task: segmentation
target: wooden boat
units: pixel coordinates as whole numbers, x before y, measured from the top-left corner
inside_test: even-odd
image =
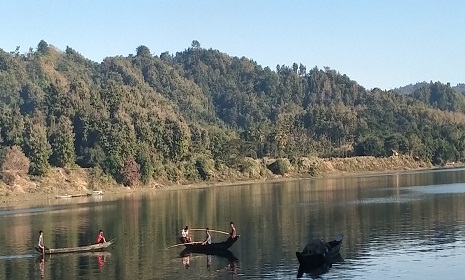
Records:
[[[56,195],[55,198],[58,199],[63,199],[72,198],[72,195]]]
[[[296,252],[297,259],[298,259],[300,264],[307,267],[316,266],[320,266],[326,263],[332,263],[333,259],[338,256],[342,244],[343,236],[344,235],[340,235],[333,240],[326,243],[325,244],[326,249],[324,253],[300,252]]]
[[[86,193],[82,194],[77,194],[69,195],[71,194],[61,195],[56,195],[55,197],[56,199],[71,198],[81,197],[92,196],[92,193]]]
[[[340,254],[336,254],[338,255],[332,257],[320,265],[304,265],[300,264],[298,270],[297,278],[301,278],[304,274],[307,274],[313,278],[321,278],[317,276],[319,276],[328,272],[334,263],[336,263],[344,261],[344,260]]]
[[[62,248],[52,249],[46,248],[45,250],[45,254],[60,254],[67,253],[88,252],[94,252],[103,251],[114,243],[116,239],[112,239],[112,240],[102,243],[94,244],[86,246],[75,247],[69,248]],[[42,250],[37,246],[35,246],[35,249],[40,253],[42,253]]]
[[[239,239],[239,235],[238,235],[234,238],[229,238],[225,241],[221,242],[202,245],[202,242],[198,242],[184,243],[186,250],[189,250],[190,252],[197,253],[205,253],[214,254],[218,252],[227,250]]]

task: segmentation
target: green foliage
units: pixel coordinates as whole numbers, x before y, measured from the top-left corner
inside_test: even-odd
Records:
[[[101,63],[92,62],[68,46],[63,53],[42,40],[35,51],[24,54],[0,51],[0,144],[2,148],[19,144],[30,161],[30,174],[42,175],[50,166],[66,166],[75,163],[80,166],[98,168],[122,182],[122,171],[130,158],[140,165],[140,179],[144,184],[152,180],[167,179],[173,181],[211,179],[213,168],[226,164],[244,173],[255,174],[255,159],[288,157],[295,160],[312,155],[324,157],[362,155],[385,156],[391,149],[424,160],[440,164],[450,161],[465,161],[465,96],[458,90],[462,89],[438,82],[422,83],[391,91],[367,90],[347,76],[327,67],[307,69],[305,65],[294,63],[290,66],[278,65],[274,71],[244,57],[234,57],[216,50],[203,48],[195,39],[190,47],[173,55],[166,52],[153,56],[147,46],[136,47],[136,55],[108,57]],[[278,174],[286,173],[285,167],[277,166]]]
[[[137,46],[136,53],[137,51],[137,56],[146,57],[151,57],[151,53],[149,48],[143,45],[142,45],[138,47]]]
[[[355,151],[355,155],[360,156],[365,156],[370,155],[379,156],[384,155],[384,149],[382,141],[379,137],[372,135],[370,135],[357,142],[354,149]]]
[[[138,151],[136,156],[136,160],[140,165],[140,171],[142,183],[146,184],[149,183],[155,174],[155,166],[156,166],[154,157],[151,153],[150,148],[146,146],[141,146]]]
[[[189,144],[189,135],[187,129],[182,125],[184,124],[168,119],[165,122],[164,130],[165,132],[163,138],[164,144],[164,148],[163,152],[166,159],[173,161],[180,161],[186,154],[188,150]]]
[[[289,172],[291,165],[288,159],[278,158],[278,159],[267,166],[269,170],[273,172],[274,174],[283,175],[284,175]]]
[[[53,166],[62,167],[68,166],[74,164],[76,160],[75,152],[73,127],[71,121],[66,117],[62,116],[58,119],[57,123],[51,126],[51,134],[49,138],[52,150],[52,153],[50,158],[50,162]]]
[[[394,150],[400,153],[404,154],[408,152],[409,150],[409,144],[408,139],[404,136],[400,134],[394,134],[390,136],[385,138],[384,142],[385,154],[388,155],[390,150]]]
[[[52,151],[50,145],[47,140],[47,134],[45,126],[30,119],[26,119],[26,123],[23,149],[30,162],[29,174],[34,175],[41,175],[45,174],[48,170],[50,166],[48,161]]]
[[[213,175],[214,167],[214,163],[208,159],[204,157],[199,157],[195,162],[195,166],[199,175],[202,180],[210,180]]]
[[[121,183],[126,186],[132,186],[137,185],[141,178],[140,169],[140,165],[132,158],[128,158],[124,163],[120,171]]]

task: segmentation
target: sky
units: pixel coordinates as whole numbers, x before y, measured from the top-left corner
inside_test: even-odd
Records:
[[[275,69],[278,64],[291,66],[294,62],[305,65],[307,69],[328,67],[346,75],[368,89],[375,88],[388,89],[424,81],[428,81],[456,84],[465,82],[465,0],[436,1],[426,0],[292,0],[285,1],[259,0],[196,0],[143,0],[121,1],[97,0],[3,0],[0,21],[0,48],[9,52],[20,46],[20,53],[27,53],[30,47],[35,50],[41,39],[61,50],[69,46],[91,60],[101,62],[105,57],[134,54],[138,46],[145,45],[156,55],[166,51],[174,54],[190,47],[193,40],[200,42],[202,48],[212,48],[233,56],[250,58],[264,67]]]

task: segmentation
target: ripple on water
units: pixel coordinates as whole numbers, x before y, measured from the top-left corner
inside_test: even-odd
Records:
[[[431,185],[419,186],[415,186],[404,188],[406,190],[427,194],[465,194],[465,184],[463,183],[454,183],[452,184],[441,184]]]

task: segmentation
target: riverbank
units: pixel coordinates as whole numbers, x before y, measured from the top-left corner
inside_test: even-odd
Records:
[[[416,160],[408,156],[401,155],[399,156],[379,158],[371,157],[331,158],[326,159],[320,158],[301,158],[293,163],[286,159],[262,159],[258,160],[246,159],[247,165],[240,170],[234,170],[223,167],[219,170],[209,171],[210,179],[205,181],[194,181],[172,182],[167,180],[153,181],[146,185],[138,185],[130,187],[125,187],[117,183],[109,177],[102,174],[97,174],[93,169],[75,168],[55,168],[42,177],[17,177],[13,185],[7,185],[0,181],[0,203],[29,200],[48,199],[53,198],[58,195],[74,195],[91,193],[95,191],[102,191],[108,194],[131,192],[149,191],[155,189],[172,189],[203,188],[213,186],[247,184],[259,182],[277,181],[313,177],[332,177],[398,171],[428,169],[435,168],[431,164],[420,160]]]

